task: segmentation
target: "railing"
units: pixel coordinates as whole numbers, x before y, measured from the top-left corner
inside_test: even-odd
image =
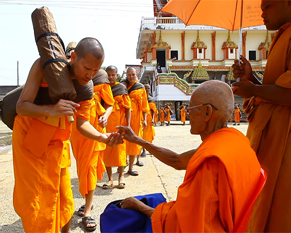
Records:
[[[161,84],[164,85],[173,85],[187,95],[191,95],[194,90],[200,84],[190,84],[184,80],[178,77],[177,74],[173,73],[168,73],[170,74],[158,74],[158,81],[157,85]]]

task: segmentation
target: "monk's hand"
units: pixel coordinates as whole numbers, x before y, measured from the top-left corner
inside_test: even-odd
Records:
[[[72,101],[68,100],[60,99],[52,108],[49,112],[49,116],[54,117],[58,117],[66,115],[71,116],[73,116],[77,111],[77,109],[80,105]]]
[[[253,75],[252,73],[252,69],[250,64],[244,56],[241,56],[240,64],[239,62],[236,58],[233,65],[232,64],[233,71],[233,75],[235,80],[237,80],[239,77],[241,82],[242,81],[252,80]]]
[[[107,117],[104,115],[103,115],[99,117],[98,121],[98,125],[102,127],[103,128],[105,128],[107,124]]]
[[[152,121],[151,123],[152,127],[154,125],[154,121]]]
[[[119,133],[123,135],[126,140],[133,143],[137,141],[139,137],[136,135],[130,126],[119,126],[115,127],[117,128]]]
[[[101,142],[102,142],[109,146],[113,147],[119,144],[122,144],[123,142],[124,137],[119,133],[118,132],[114,132],[112,133],[108,133],[101,135],[103,136],[101,140]]]
[[[151,217],[152,214],[154,210],[152,207],[148,206],[139,200],[133,197],[131,197],[124,199],[120,204],[121,208],[124,209],[129,209],[141,212],[145,214],[150,217]]]
[[[234,87],[234,94],[244,98],[249,98],[253,96],[255,96],[255,91],[254,89],[256,85],[254,84],[250,81],[242,81],[240,82],[236,82],[231,85]]]
[[[148,121],[144,120],[143,119],[142,124],[143,129],[145,129],[147,126],[147,122]]]

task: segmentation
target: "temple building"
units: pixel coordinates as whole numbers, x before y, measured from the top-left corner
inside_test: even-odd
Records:
[[[230,31],[220,28],[210,26],[196,25],[187,26],[178,18],[170,14],[160,12],[160,9],[166,4],[167,0],[153,0],[154,17],[142,17],[141,22],[136,51],[136,58],[141,60],[139,76],[140,82],[150,84],[152,89],[152,94],[156,101],[158,106],[171,102],[174,113],[171,119],[179,119],[179,114],[177,110],[182,102],[188,103],[192,92],[199,84],[207,80],[215,79],[224,81],[231,85],[234,80],[231,66],[238,57],[239,31]],[[241,49],[241,53],[250,61],[254,72],[257,77],[261,78],[263,74],[267,60],[269,47],[274,34],[267,31],[264,25],[260,26],[243,29]],[[236,103],[241,103],[243,99],[236,97]]]

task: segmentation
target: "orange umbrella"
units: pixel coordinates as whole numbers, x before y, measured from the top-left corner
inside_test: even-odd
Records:
[[[162,9],[161,11],[170,13],[176,16],[182,20],[186,25],[206,25],[218,27],[227,29],[233,31],[243,28],[248,27],[262,25],[264,24],[260,14],[262,14],[260,4],[261,6],[261,0],[170,0]]]

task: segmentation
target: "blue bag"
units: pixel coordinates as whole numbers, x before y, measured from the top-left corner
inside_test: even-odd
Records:
[[[152,231],[151,223],[151,219],[144,214],[140,212],[132,210],[126,209],[121,209],[119,204],[123,200],[117,200],[109,203],[100,217],[100,227],[101,233],[118,233],[120,232],[129,233],[133,232],[138,233],[151,233]],[[138,196],[134,197],[143,202],[147,205],[154,208],[159,204],[166,201],[165,197],[160,193],[153,194]]]

